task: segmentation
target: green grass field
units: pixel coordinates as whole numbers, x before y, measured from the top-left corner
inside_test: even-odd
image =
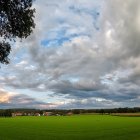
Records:
[[[79,115],[75,116],[61,116],[39,117],[26,117],[4,118],[0,118],[0,140],[140,140],[140,117],[121,117],[117,116],[99,115]]]

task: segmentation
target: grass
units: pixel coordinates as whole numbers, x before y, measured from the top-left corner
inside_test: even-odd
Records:
[[[114,113],[111,115],[116,116],[121,116],[126,117],[124,116],[133,117],[140,117],[140,113]]]
[[[4,118],[0,118],[0,140],[140,140],[140,117],[121,117],[117,116],[101,115],[79,115],[75,116],[61,116],[39,117],[26,117]]]

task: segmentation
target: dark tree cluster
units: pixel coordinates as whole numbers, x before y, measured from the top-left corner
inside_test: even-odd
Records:
[[[0,117],[12,117],[12,110],[8,109],[6,110],[0,110]]]
[[[127,108],[119,108],[105,109],[78,109],[64,110],[56,110],[58,109],[54,110],[53,109],[51,110],[43,110],[46,111],[50,111],[54,113],[55,114],[60,114],[65,115],[69,112],[72,112],[74,114],[85,114],[90,113],[88,114],[93,113],[105,114],[120,113],[139,113],[140,111],[140,107],[129,108],[125,107]]]
[[[10,63],[9,62],[8,55],[9,55],[11,50],[11,46],[7,41],[7,40],[14,41],[17,37],[21,39],[24,38],[28,37],[32,32],[35,27],[35,24],[33,19],[34,17],[35,9],[30,8],[32,7],[33,0],[0,0],[0,41],[1,39],[0,46],[0,62],[6,64]]]

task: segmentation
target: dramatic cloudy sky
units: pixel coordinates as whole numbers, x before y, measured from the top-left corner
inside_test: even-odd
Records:
[[[33,108],[84,108],[101,108],[124,107],[129,107],[140,106],[140,0],[36,0],[33,6],[36,8],[36,17],[35,19],[36,27],[33,34],[21,43],[20,40],[13,44],[13,49],[10,56],[11,62],[8,66],[1,65],[0,74],[0,108],[18,108],[22,107]]]

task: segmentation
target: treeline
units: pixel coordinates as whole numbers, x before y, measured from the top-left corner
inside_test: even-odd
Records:
[[[55,110],[44,110],[47,111],[51,111],[56,114],[66,114],[70,112],[74,114],[78,114],[93,113],[107,114],[116,113],[138,113],[139,112],[140,114],[140,108],[139,107],[136,107],[132,108],[119,108],[105,109],[78,109],[64,110],[57,110],[59,109]]]
[[[11,117],[12,115],[12,110],[10,109],[6,109],[8,110],[0,110],[0,116],[3,117]]]
[[[135,107],[133,108],[119,108],[105,109],[75,109],[71,111],[75,114],[93,113],[105,114],[118,113],[140,113],[140,108],[139,107]]]
[[[23,116],[27,114],[32,114],[39,113],[41,115],[45,112],[52,112],[51,115],[68,115],[68,113],[75,114],[80,114],[95,113],[104,114],[119,113],[137,113],[139,112],[140,114],[140,107],[136,107],[132,108],[121,108],[105,109],[71,109],[67,110],[63,109],[51,109],[47,110],[31,109],[1,109],[0,112],[0,116],[3,117],[10,117],[12,116],[12,112],[13,113],[19,112],[23,114]]]

